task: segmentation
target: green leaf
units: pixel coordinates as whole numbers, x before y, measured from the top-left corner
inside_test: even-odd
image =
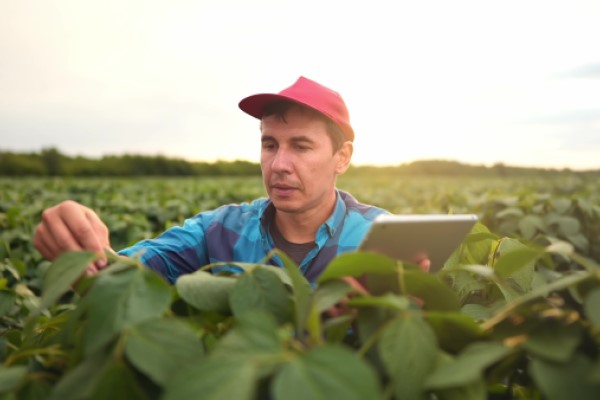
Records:
[[[600,360],[596,359],[596,360],[593,364],[590,370],[589,378],[591,382],[596,382],[596,383],[600,382]]]
[[[460,311],[460,302],[454,291],[436,275],[429,274],[419,270],[414,270],[404,269],[404,281],[406,293],[421,299],[424,303],[423,307],[425,310],[456,311]]]
[[[386,308],[394,310],[406,310],[410,308],[411,303],[406,297],[397,295],[391,293],[387,293],[381,296],[364,296],[352,298],[348,301],[347,305],[351,307],[371,307]]]
[[[559,227],[559,231],[566,237],[576,234],[580,232],[580,223],[578,219],[574,217],[566,216],[560,217],[556,220]]]
[[[113,361],[107,366],[101,374],[99,379],[90,398],[92,400],[142,400],[146,397],[132,372],[124,363],[117,361]]]
[[[549,319],[544,321],[537,327],[529,333],[527,339],[523,344],[524,349],[532,354],[550,361],[557,362],[567,362],[571,357],[583,339],[583,332],[581,326],[577,324],[566,325],[563,321]]]
[[[85,354],[93,353],[108,343],[125,329],[135,324],[162,316],[171,304],[172,288],[166,281],[155,272],[145,268],[127,270],[116,274],[98,276],[84,301],[84,306],[87,310],[88,320],[84,337]]]
[[[334,305],[337,304],[352,291],[352,287],[344,281],[340,280],[330,280],[318,286],[314,293],[314,306],[316,307],[318,314],[325,311]]]
[[[461,303],[466,302],[473,293],[483,293],[487,287],[487,282],[480,279],[474,274],[464,270],[456,270],[447,273],[446,277],[449,277],[451,281],[451,286]]]
[[[486,226],[479,222],[477,222],[472,228],[469,234],[466,236],[461,245],[452,255],[450,259],[444,264],[443,271],[449,271],[453,270],[462,264],[486,264],[492,243],[498,240],[498,235],[491,233]]]
[[[483,322],[482,326],[483,330],[490,329],[504,319],[509,318],[516,308],[532,300],[540,297],[544,297],[549,293],[553,291],[558,291],[578,284],[596,275],[592,273],[581,271],[575,271],[568,275],[565,275],[547,284],[535,287],[532,290],[517,298],[503,308],[497,311],[487,320]]]
[[[12,264],[12,265],[17,272],[20,277],[24,277],[27,273],[27,267],[24,262],[20,259],[15,258],[11,258],[7,260],[10,262],[8,263]]]
[[[463,244],[467,244],[469,245],[480,242],[485,241],[493,241],[498,239],[498,235],[493,233],[489,231],[487,227],[480,222],[477,222],[473,227],[470,232],[463,241]]]
[[[389,323],[391,321],[398,317],[398,311],[393,309],[373,307],[360,311],[356,317],[356,321],[355,328],[358,334],[362,346],[359,351],[360,354],[366,354],[371,362],[372,361],[377,365],[381,364],[378,350],[376,346],[377,342]]]
[[[435,275],[421,271],[420,269],[410,266],[403,268],[399,268],[391,274],[385,275],[367,275],[365,286],[369,293],[376,295],[382,295],[390,292],[403,295],[411,295],[424,301],[424,309],[429,310],[439,310],[456,311],[460,309],[460,302],[455,292],[445,283],[441,279],[441,275]]]
[[[52,305],[64,294],[71,289],[72,284],[83,274],[86,269],[97,257],[96,253],[86,252],[67,252],[59,256],[51,265],[48,269],[44,277],[42,287],[41,308],[44,309]]]
[[[521,295],[530,291],[534,280],[536,260],[544,255],[544,250],[536,246],[527,246],[518,240],[509,238],[503,238],[498,244],[496,252],[496,258],[494,261],[494,269],[495,275],[491,278],[501,291],[507,301],[513,301]]]
[[[75,400],[84,399],[89,399],[93,394],[95,385],[99,380],[103,370],[109,365],[108,353],[99,352],[85,358],[72,369],[66,372],[54,386],[49,400],[58,400],[71,399]]]
[[[552,400],[597,400],[600,392],[600,382],[591,380],[594,368],[593,363],[586,357],[580,354],[576,354],[568,363],[556,363],[543,360],[535,357],[529,364],[529,372],[537,386],[538,386],[543,394],[545,399]]]
[[[570,199],[558,198],[556,199],[551,199],[550,203],[553,209],[560,214],[564,214],[568,211],[572,204],[572,202]]]
[[[584,310],[586,315],[590,322],[598,328],[600,325],[600,288],[595,288],[588,293],[585,298],[584,306]]]
[[[574,234],[566,235],[566,239],[576,247],[580,250],[587,252],[589,248],[590,243],[589,240],[583,233],[579,232]]]
[[[500,219],[511,218],[521,218],[524,214],[523,210],[522,210],[518,207],[508,207],[496,213],[496,218]]]
[[[231,359],[238,362],[242,362],[249,359],[253,360],[265,358],[271,359],[283,352],[283,345],[282,338],[279,333],[277,324],[272,315],[263,311],[257,310],[250,311],[237,318],[234,327],[219,341],[211,354],[220,359]]]
[[[203,358],[196,363],[192,363],[168,378],[165,384],[165,400],[172,399],[200,398],[205,399],[254,399],[257,381],[267,378],[271,375],[277,366],[289,358],[284,352],[283,337],[272,315],[261,311],[250,311],[237,318],[234,326],[217,343],[210,356]]]
[[[510,349],[499,343],[495,342],[476,342],[465,348],[453,361],[439,365],[427,379],[425,387],[430,390],[461,387],[474,383],[482,377],[485,369],[499,361],[509,353]]]
[[[553,253],[559,254],[567,256],[567,257],[572,255],[574,251],[573,245],[571,243],[563,241],[556,241],[551,244],[547,246],[545,250],[548,252]]]
[[[350,330],[352,330],[352,325],[356,319],[355,315],[347,314],[340,315],[342,316],[326,319],[323,324],[324,338],[326,343],[340,343],[344,341],[348,336]]]
[[[45,400],[49,398],[53,385],[54,384],[47,381],[41,380],[28,380],[24,386],[19,389],[18,396],[18,400]]]
[[[145,373],[157,383],[161,385],[165,383],[168,377],[189,363],[196,362],[203,358],[204,352],[201,341],[196,333],[187,325],[177,320],[169,319],[155,319],[132,327],[129,331],[125,341],[125,353],[130,362],[139,370]]]
[[[285,270],[278,266],[261,263],[251,263],[229,262],[222,262],[216,263],[209,264],[199,269],[205,272],[212,269],[218,269],[218,267],[226,266],[229,267],[233,266],[239,268],[244,272],[251,271],[258,267],[262,268],[267,269],[275,273],[286,285],[291,286],[292,284],[288,274]],[[285,254],[276,250],[272,252],[275,254]],[[270,258],[270,254],[265,259],[264,263]],[[220,276],[219,272],[213,275]]]
[[[347,276],[359,277],[366,274],[390,274],[395,272],[397,268],[397,261],[381,254],[372,252],[356,252],[352,253],[344,253],[338,256],[331,261],[316,282],[321,283],[332,279],[336,279]]]
[[[431,327],[423,320],[420,314],[414,313],[404,313],[387,325],[379,343],[378,350],[394,389],[396,398],[405,400],[421,399],[423,392],[423,383],[435,365],[438,352],[438,346],[435,334]]]
[[[0,290],[0,318],[4,316],[15,306],[15,302],[17,297],[14,291]]]
[[[344,348],[331,346],[329,347],[318,347],[284,365],[274,379],[272,386],[274,398],[290,400],[303,400],[307,399],[316,400],[343,399],[347,400],[382,399],[382,395],[380,390],[375,372],[371,367],[354,353]]]
[[[494,269],[497,274],[502,277],[507,277],[524,268],[529,267],[531,270],[536,260],[544,254],[544,250],[532,247],[524,246],[522,247],[518,247],[512,248],[501,253],[501,254],[494,266]]]
[[[0,393],[8,392],[14,389],[23,382],[26,376],[27,372],[27,367],[23,366],[15,366],[7,367],[3,365],[0,365]]]
[[[436,398],[443,400],[477,400],[488,399],[490,394],[484,379],[480,379],[460,387],[446,388],[442,390],[435,390]]]
[[[309,316],[311,312],[312,300],[312,290],[309,283],[300,271],[298,267],[285,253],[278,251],[276,254],[280,257],[289,276],[292,284],[293,294],[295,309],[295,316],[296,330],[299,336],[304,332],[307,326]]]
[[[532,239],[538,231],[543,231],[544,227],[543,220],[539,216],[535,215],[527,215],[520,219],[518,223],[519,229],[523,237],[527,239]]]
[[[469,344],[481,338],[483,333],[480,327],[473,318],[463,313],[457,312],[428,312],[424,315],[426,320],[430,325],[436,334],[439,345],[442,349],[453,353],[457,353]]]
[[[235,360],[222,360],[215,358],[209,358],[177,371],[166,383],[164,387],[164,394],[161,400],[174,400],[191,399],[214,400],[232,399],[241,400],[252,400],[256,398],[258,376],[256,367],[249,363],[241,363]]]
[[[494,312],[494,310],[485,306],[478,304],[466,304],[461,308],[461,312],[465,314],[476,321],[480,321],[487,320]]]
[[[258,267],[251,271],[248,271],[238,278],[230,297],[230,303],[233,313],[237,317],[249,311],[259,310],[263,310],[272,314],[280,324],[291,320],[291,312],[292,308],[291,299],[288,291],[282,282],[272,271]]]
[[[394,272],[386,274],[368,274],[361,278],[360,281],[368,292],[369,293],[375,296],[381,296],[389,293],[398,294],[404,294],[401,289],[400,282],[400,277],[402,273],[402,269],[397,267]]]
[[[176,290],[181,298],[186,302],[199,310],[214,311],[225,313],[230,313],[229,298],[236,283],[237,278],[216,276],[207,272],[199,270],[193,273],[180,276],[175,283]]]
[[[8,242],[9,241],[0,239],[0,260],[3,260],[10,257],[10,247]],[[2,220],[2,216],[3,218],[4,213],[0,213],[0,223]],[[0,238],[1,237],[5,235],[0,234]]]

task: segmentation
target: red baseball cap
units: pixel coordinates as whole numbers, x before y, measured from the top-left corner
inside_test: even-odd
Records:
[[[324,86],[316,82],[301,76],[293,85],[281,91],[277,94],[271,94],[267,93],[251,95],[243,99],[239,102],[239,108],[248,114],[261,120],[265,106],[277,100],[289,100],[311,108],[321,113],[334,122],[342,131],[348,140],[353,141],[354,137],[354,132],[350,124],[349,117],[349,113],[343,100],[339,93]]]

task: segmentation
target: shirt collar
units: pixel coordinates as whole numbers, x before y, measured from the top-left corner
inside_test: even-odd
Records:
[[[260,220],[260,224],[262,229],[262,235],[269,231],[269,226],[274,217],[275,209],[273,203],[270,199],[266,199],[266,200],[261,208],[258,212],[258,216]]]
[[[319,232],[323,227],[326,227],[329,237],[334,236],[344,219],[346,212],[346,205],[343,199],[343,195],[340,191],[336,189],[336,202],[334,210],[330,216],[318,230]],[[263,232],[269,232],[269,226],[274,217],[275,212],[275,208],[271,200],[267,199],[264,206],[260,209],[258,214]]]
[[[327,228],[329,236],[333,236],[337,231],[340,226],[341,226],[346,214],[346,205],[339,190],[336,189],[336,204],[333,212],[329,218],[325,221],[325,225]]]

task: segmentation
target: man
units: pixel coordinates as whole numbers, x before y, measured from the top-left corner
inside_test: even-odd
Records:
[[[314,281],[336,255],[356,249],[374,218],[386,210],[360,203],[349,194],[336,189],[336,178],[348,169],[353,151],[354,133],[344,101],[338,93],[310,79],[301,76],[294,84],[276,94],[258,94],[244,98],[239,104],[241,110],[260,120],[262,176],[269,198],[255,200],[251,204],[225,205],[215,210],[204,212],[186,220],[182,227],[173,227],[156,238],[142,241],[118,253],[128,256],[141,253],[141,262],[161,274],[172,283],[182,274],[190,273],[209,263],[218,262],[259,262],[274,248],[279,248],[295,260],[309,281]],[[84,249],[98,252],[103,257],[104,249],[110,249],[107,227],[91,209],[71,201],[67,201],[45,211],[35,233],[34,244],[43,256],[52,260],[64,251]],[[92,275],[107,264],[102,258],[86,271]]]

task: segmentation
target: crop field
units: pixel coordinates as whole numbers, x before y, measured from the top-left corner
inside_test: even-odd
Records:
[[[170,285],[132,259],[111,258],[110,268],[92,278],[77,279],[96,255],[70,252],[52,263],[42,259],[32,246],[33,233],[43,210],[65,199],[74,199],[95,210],[110,228],[112,248],[118,249],[153,236],[199,212],[225,204],[249,201],[266,195],[259,177],[101,179],[47,178],[0,179],[0,396],[13,399],[86,399],[91,398],[164,399],[198,398],[273,399],[342,398],[347,399],[597,399],[600,386],[600,181],[575,174],[538,177],[504,178],[349,176],[339,178],[338,188],[351,192],[359,201],[383,207],[394,213],[475,213],[481,220],[439,273],[427,275],[413,266],[372,254],[350,253],[334,259],[313,288],[284,254],[274,254],[284,265],[280,268],[265,264],[239,265],[245,272],[240,275],[209,274],[210,266]],[[330,319],[324,317],[324,310],[349,294],[350,289],[341,278],[346,275],[365,277],[370,294],[350,298],[346,315]]]

